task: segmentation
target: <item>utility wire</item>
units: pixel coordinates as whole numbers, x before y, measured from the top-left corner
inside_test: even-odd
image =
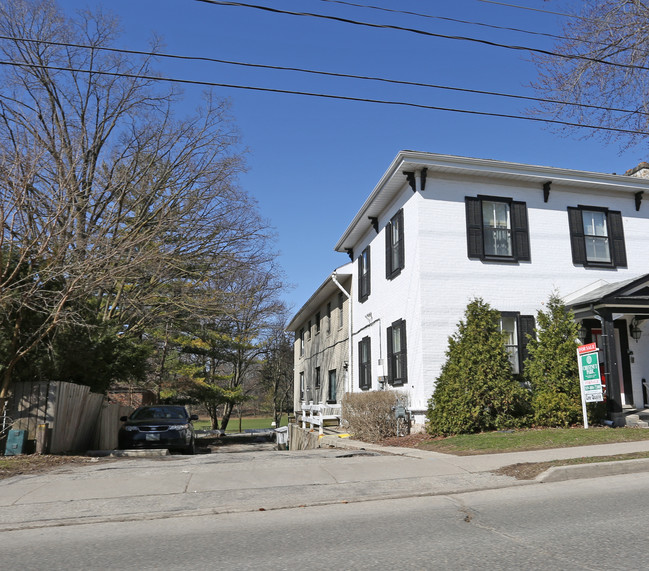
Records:
[[[532,35],[547,37],[555,39],[568,40],[573,39],[568,37],[549,33],[541,32],[512,27],[502,26],[475,21],[458,19],[450,17],[438,16],[416,12],[393,9],[371,5],[359,4],[342,0],[320,0],[321,2],[332,3],[349,6],[370,9],[383,12],[394,13],[419,17],[424,18],[444,21],[469,25],[473,25],[492,29],[517,32]]]
[[[649,132],[618,128],[591,125],[553,119],[548,119],[501,113],[462,109],[428,105],[408,102],[363,98],[339,95],[300,91],[231,84],[145,75],[70,68],[67,67],[3,61],[0,60],[0,65],[5,65],[17,67],[25,67],[58,71],[65,71],[75,73],[85,73],[91,75],[103,75],[151,81],[157,81],[214,87],[219,87],[260,92],[297,95],[335,100],[350,101],[408,107],[473,115],[514,119],[576,127],[637,135],[645,135],[649,136]]]
[[[477,0],[477,1],[490,4],[498,5],[519,9],[527,10],[544,13],[566,17],[574,17],[572,14],[564,13],[537,8],[531,7],[512,4],[493,0]]]
[[[194,0],[200,2],[214,5],[250,8],[278,14],[317,18],[366,27],[381,29],[387,29],[412,33],[428,37],[471,42],[489,46],[519,51],[523,51],[571,60],[583,60],[616,67],[645,70],[649,70],[648,67],[632,64],[623,64],[583,55],[562,54],[548,50],[526,46],[510,45],[472,37],[441,34],[418,29],[386,24],[378,24],[359,21],[341,17],[307,12],[298,12],[279,9],[247,3],[221,0]]]
[[[301,73],[367,81],[374,81],[393,84],[429,88],[441,90],[499,97],[529,101],[562,105],[613,112],[644,115],[649,115],[649,112],[644,111],[603,106],[544,98],[499,92],[426,83],[392,79],[375,76],[366,76],[333,72],[304,68],[242,62],[202,56],[189,56],[159,52],[151,52],[101,46],[92,46],[81,44],[0,35],[0,40],[4,40],[51,45],[62,47],[68,47],[151,57],[156,57],[189,61],[200,61],[260,69],[297,72]]]

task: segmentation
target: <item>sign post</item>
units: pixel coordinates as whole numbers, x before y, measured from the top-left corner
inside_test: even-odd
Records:
[[[598,349],[595,343],[582,345],[577,348],[577,355],[579,367],[579,371],[584,427],[588,429],[588,423],[586,402],[600,402],[604,400],[603,390],[600,371],[598,353]]]

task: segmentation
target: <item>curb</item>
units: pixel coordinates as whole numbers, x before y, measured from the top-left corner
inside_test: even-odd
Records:
[[[537,477],[535,481],[541,483],[549,483],[588,478],[612,476],[645,472],[649,472],[649,459],[634,459],[628,460],[592,463],[568,466],[558,466],[552,467]]]

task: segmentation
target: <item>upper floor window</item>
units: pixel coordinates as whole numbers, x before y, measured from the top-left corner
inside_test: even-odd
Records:
[[[368,298],[370,294],[370,285],[371,287],[370,278],[370,246],[367,246],[362,252],[358,259],[359,297],[359,301],[362,302]]]
[[[529,336],[534,336],[535,321],[533,316],[529,316],[521,315],[516,312],[501,312],[500,328],[505,334],[505,346],[512,368],[512,372],[517,375],[523,374],[522,373],[524,363],[528,356],[527,347]]]
[[[627,262],[622,217],[621,212],[594,207],[579,206],[568,208],[572,256],[575,264],[590,266],[627,267]]]
[[[315,318],[315,331],[316,335],[320,333],[321,327],[321,316],[320,312],[317,312]]]
[[[388,382],[393,385],[398,386],[403,385],[407,383],[407,356],[406,333],[406,322],[401,319],[395,322],[387,329],[388,375]]]
[[[359,388],[364,390],[371,389],[371,342],[370,337],[365,337],[358,343],[359,367]]]
[[[338,295],[338,328],[342,328],[343,326],[343,309],[344,297],[342,292],[341,291]]]
[[[326,316],[327,320],[326,327],[326,334],[329,335],[331,331],[331,302],[328,302],[326,308]]]
[[[302,356],[304,355],[305,343],[305,332],[304,328],[301,328],[299,334],[299,355]]]
[[[526,204],[506,198],[480,196],[476,197],[465,197],[468,257],[480,259],[484,261],[507,261],[514,262],[531,260]]]
[[[311,338],[312,321],[310,320],[309,319],[307,326],[307,340],[308,342]]]
[[[391,279],[399,275],[401,271],[405,266],[403,210],[401,209],[390,221],[386,227],[386,278]]]

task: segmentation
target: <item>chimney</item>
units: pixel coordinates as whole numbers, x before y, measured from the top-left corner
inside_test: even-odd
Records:
[[[625,172],[625,176],[632,176],[645,179],[649,179],[649,162],[641,162],[634,168],[630,169]]]

